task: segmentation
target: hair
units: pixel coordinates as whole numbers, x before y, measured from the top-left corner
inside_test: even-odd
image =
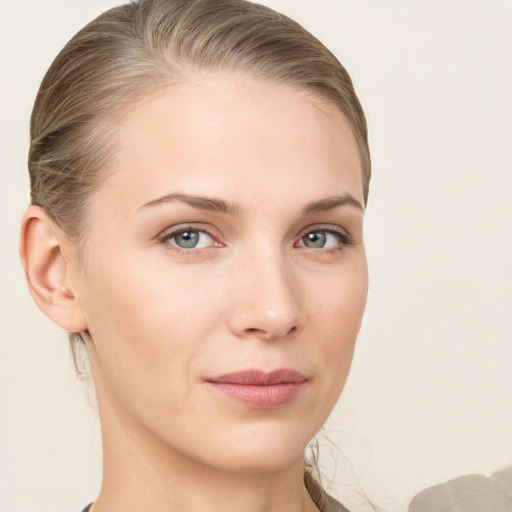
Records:
[[[134,102],[165,89],[195,73],[222,71],[235,72],[309,92],[338,107],[348,121],[357,142],[360,158],[365,205],[367,201],[371,170],[366,120],[349,75],[334,55],[319,41],[295,21],[264,6],[243,0],[138,0],[106,11],[79,31],[60,52],[43,78],[33,109],[30,130],[31,139],[28,163],[31,187],[31,202],[42,207],[54,223],[79,247],[86,240],[88,198],[100,185],[119,145],[115,126]],[[77,362],[76,348],[84,342],[80,333],[69,333],[76,366]],[[311,480],[306,470],[306,483]]]

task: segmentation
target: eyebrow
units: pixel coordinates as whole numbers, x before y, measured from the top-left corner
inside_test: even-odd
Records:
[[[339,196],[331,197],[317,201],[312,202],[306,205],[302,210],[302,214],[307,215],[315,213],[328,211],[340,206],[346,206],[346,205],[354,207],[364,212],[364,206],[350,194],[346,192],[346,194]]]
[[[188,204],[194,208],[236,216],[241,212],[238,204],[217,198],[179,193],[172,193],[149,202],[140,207],[139,210],[148,207],[177,200]],[[302,215],[310,215],[316,213],[328,211],[341,206],[351,206],[364,211],[363,205],[350,194],[347,193],[343,195],[331,197],[309,203],[301,210]]]
[[[239,209],[238,205],[218,198],[209,197],[179,193],[172,193],[174,194],[169,194],[144,204],[140,209],[147,207],[169,202],[176,200],[186,203],[196,208],[216,212],[224,213],[230,215],[239,215]]]

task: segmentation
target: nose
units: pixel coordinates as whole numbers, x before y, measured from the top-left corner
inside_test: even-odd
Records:
[[[242,261],[236,263],[237,268],[233,282],[235,288],[231,298],[232,307],[228,318],[230,330],[239,338],[256,338],[266,341],[275,341],[285,338],[298,331],[303,323],[303,313],[301,308],[300,287],[293,270],[292,264],[276,249],[270,254],[257,255],[253,253]]]

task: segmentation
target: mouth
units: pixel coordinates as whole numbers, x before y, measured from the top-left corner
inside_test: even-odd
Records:
[[[205,383],[212,389],[225,397],[255,409],[273,409],[282,407],[294,401],[304,390],[308,382],[308,378],[299,372],[289,369],[280,369],[268,373],[261,370],[253,369],[206,379]]]

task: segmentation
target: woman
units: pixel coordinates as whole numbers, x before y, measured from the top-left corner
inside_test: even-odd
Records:
[[[320,490],[304,463],[304,449],[326,420],[344,387],[365,305],[368,281],[362,226],[371,172],[365,118],[346,71],[329,51],[295,22],[265,7],[238,0],[143,0],[107,11],[82,30],[65,46],[44,77],[32,114],[29,164],[32,201],[23,218],[20,250],[30,292],[44,314],[70,333],[73,346],[85,343],[95,384],[103,436],[104,468],[102,489],[89,512],[182,510],[293,511],[346,510]]]

